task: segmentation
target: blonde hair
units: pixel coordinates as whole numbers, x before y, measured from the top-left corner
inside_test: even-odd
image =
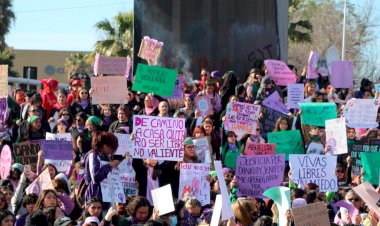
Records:
[[[234,203],[232,207],[234,214],[242,226],[246,226],[251,225],[254,223],[254,219],[253,212],[256,212],[257,210],[256,206],[254,204],[251,200],[247,199],[237,199],[235,203]]]

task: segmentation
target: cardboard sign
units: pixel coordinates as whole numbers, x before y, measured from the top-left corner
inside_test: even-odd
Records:
[[[289,164],[292,171],[291,179],[303,189],[307,183],[314,183],[318,185],[321,192],[334,191],[338,191],[338,185],[337,178],[335,174],[335,170],[337,162],[337,156],[315,155],[290,155],[289,160]]]
[[[283,117],[291,118],[289,116],[285,114],[267,107],[263,107],[262,115],[263,117],[259,120],[260,122],[260,127],[263,133],[264,137],[266,137],[266,135],[268,132],[272,132],[274,130],[276,122],[277,122],[278,118]]]
[[[221,220],[228,220],[232,217],[234,217],[234,214],[232,210],[231,205],[230,199],[226,184],[223,174],[222,169],[222,165],[221,161],[214,161],[215,170],[216,172],[219,183],[221,195],[222,195],[222,215]]]
[[[151,190],[151,193],[154,205],[154,208],[159,211],[159,215],[161,216],[174,211],[175,210],[172,193],[171,185],[169,184],[162,187],[155,189]]]
[[[326,126],[326,144],[331,146],[331,149],[334,155],[336,155],[348,153],[347,138],[347,134],[346,130],[345,119],[343,118],[339,118],[337,119],[325,120]]]
[[[141,42],[140,48],[138,53],[138,57],[147,60],[150,65],[157,65],[158,63],[159,58],[162,52],[163,46],[164,45],[163,42],[157,41],[159,40],[152,39],[147,36],[144,36]]]
[[[94,68],[94,74],[96,75],[100,74],[115,75],[123,75],[127,77],[128,77],[130,69],[130,62],[131,60],[129,56],[127,57],[107,57],[101,56],[98,52],[95,57]]]
[[[247,140],[245,150],[247,155],[251,156],[252,155],[272,155],[275,153],[276,145],[277,144],[261,143],[257,143]]]
[[[380,164],[379,166],[380,158],[380,152],[361,152],[360,155],[362,161],[362,165],[364,170],[364,181],[368,181],[372,183],[372,184],[379,185],[379,174]]]
[[[360,175],[360,172],[362,167],[361,152],[379,152],[380,150],[380,146],[378,145],[370,145],[354,144],[352,147],[351,153],[352,169],[352,173],[355,175]]]
[[[120,179],[124,192],[125,195],[137,195],[137,184],[135,178],[136,174],[132,166],[132,158],[126,158],[128,159],[124,159],[119,165],[117,169],[118,169],[120,177]]]
[[[292,208],[292,213],[294,220],[295,225],[300,226],[315,226],[319,225],[328,226],[330,225],[330,222],[327,209],[325,204],[322,202],[318,202],[316,203],[308,204],[308,205],[295,208]]]
[[[115,153],[117,155],[122,155],[128,152],[130,153],[133,152],[133,142],[130,138],[131,135],[129,134],[125,134],[115,133],[116,138],[117,136],[119,146],[118,147]]]
[[[219,193],[216,197],[211,220],[210,225],[211,226],[218,226],[219,224],[220,219],[221,215],[222,207],[222,197]]]
[[[263,105],[270,108],[285,114],[288,114],[289,112],[289,111],[283,102],[282,98],[280,96],[277,91],[276,91],[262,101]]]
[[[380,195],[369,182],[365,182],[355,187],[353,187],[353,189],[360,197],[366,204],[371,210],[375,212],[378,218],[380,217],[380,212],[379,208],[376,203],[380,199]]]
[[[33,171],[36,171],[36,166],[38,158],[38,153],[41,149],[41,143],[40,139],[35,141],[28,141],[19,143],[15,143],[13,146],[13,150],[16,156],[17,156],[18,162],[24,165],[31,165]]]
[[[25,190],[27,194],[29,194],[34,193],[39,195],[43,190],[50,189],[54,189],[52,185],[50,176],[48,168],[47,168],[28,186]]]
[[[179,192],[178,197],[184,198],[185,197],[194,197],[200,201],[203,206],[210,204],[210,184],[206,178],[210,173],[210,164],[194,163],[180,163],[180,173]]]
[[[212,106],[210,97],[206,96],[197,96],[194,101],[195,103],[196,109],[200,111],[200,113],[199,115],[203,117],[203,116],[212,115],[213,113],[213,108]]]
[[[229,131],[234,131],[240,138],[245,134],[256,134],[257,121],[260,113],[260,105],[254,105],[245,103],[237,102],[232,102],[228,104],[226,111],[226,120],[224,123],[225,129]]]
[[[312,51],[311,50],[308,61],[307,70],[306,78],[313,79],[314,79],[318,78],[317,67],[318,62],[320,55],[318,52]]]
[[[0,98],[7,98],[8,96],[8,65],[0,65]]]
[[[133,131],[135,135],[134,144],[134,151],[131,153],[134,158],[143,158],[161,160],[182,161],[184,156],[184,144],[183,144],[186,134],[185,119],[177,118],[158,117],[139,115],[134,115],[133,122]]]
[[[379,103],[378,100],[370,99],[351,99],[347,101],[346,106],[343,111],[343,114],[346,120],[347,125],[352,128],[374,128],[378,127],[378,122],[376,122],[377,116],[377,112],[379,107]]]
[[[193,137],[192,139],[195,146],[196,154],[201,163],[205,163],[209,164],[212,162],[211,157],[211,146],[210,146],[208,137],[195,138]]]
[[[46,140],[54,140],[67,141],[71,141],[72,139],[71,133],[57,134],[55,134],[47,132],[46,135]]]
[[[325,125],[325,120],[333,119],[337,119],[337,114],[336,109],[337,107],[335,103],[316,103],[312,102],[314,103],[301,103],[299,104],[301,108],[302,112],[301,119],[302,124],[318,126],[324,127]]]
[[[12,153],[8,145],[4,145],[1,152],[0,159],[0,173],[1,179],[5,180],[8,176],[9,176],[12,162]]]
[[[132,90],[137,91],[148,93],[153,93],[157,95],[162,96],[171,97],[173,94],[175,83],[178,73],[178,71],[176,70],[169,69],[156,66],[150,66],[142,64],[138,64],[136,75],[132,88]]]
[[[269,198],[273,200],[276,204],[278,209],[279,215],[278,213],[279,219],[279,224],[277,225],[285,225],[285,222],[287,222],[286,217],[285,215],[286,211],[290,209],[290,190],[288,187],[276,186],[270,188],[264,192],[264,195]]]
[[[167,96],[167,98],[174,99],[182,99],[183,97],[183,88],[182,90],[184,78],[182,77],[177,77],[176,80],[173,92],[173,95],[171,96]]]
[[[124,190],[121,182],[119,173],[117,169],[116,170],[112,170],[107,176],[107,178],[101,181],[100,184],[101,184],[102,200],[103,202],[116,203],[114,202],[122,203],[126,203],[125,195],[124,194]]]
[[[247,156],[238,156],[236,167],[236,174],[238,187],[237,196],[251,196],[257,198],[264,198],[263,193],[266,190],[274,186],[278,186],[281,184],[283,177],[285,165],[285,154],[279,154],[277,155],[269,155]]]
[[[335,88],[352,88],[353,86],[353,65],[351,61],[333,61],[331,64],[331,85]]]
[[[304,101],[304,85],[302,84],[290,84],[288,85],[287,96],[287,106],[290,110],[290,108],[298,109],[300,108],[298,104]]]
[[[323,155],[324,151],[324,147],[323,144],[315,143],[310,143],[307,148],[306,153],[308,154],[312,154]]]
[[[271,143],[276,144],[276,149],[275,153],[278,154],[282,154],[280,153],[286,154],[284,159],[288,160],[289,158],[289,154],[304,154],[304,150],[303,143],[300,131],[298,130],[286,130],[288,131],[274,132],[268,133],[268,142]]]
[[[99,77],[91,77],[91,86],[93,90],[92,97],[92,104],[122,104],[127,102],[127,81],[126,77],[122,76],[101,76]]]
[[[268,70],[267,75],[274,81],[276,85],[281,86],[286,86],[290,83],[296,83],[296,76],[288,67],[284,62],[276,60],[264,60],[265,65],[266,65]]]
[[[45,159],[62,160],[72,160],[72,142],[68,141],[54,140],[44,140],[42,141],[41,142],[41,149],[45,152],[44,157]]]

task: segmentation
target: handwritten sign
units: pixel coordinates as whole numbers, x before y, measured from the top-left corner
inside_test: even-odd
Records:
[[[229,131],[234,131],[240,138],[245,134],[256,134],[257,120],[259,116],[260,110],[260,105],[254,105],[245,103],[237,102],[231,102],[227,107],[226,111],[226,115],[225,128]]]
[[[94,68],[94,74],[96,75],[100,74],[119,75],[123,75],[127,77],[128,77],[130,69],[130,62],[131,60],[129,56],[127,57],[107,57],[101,56],[98,52],[95,57]]]
[[[262,103],[263,103],[264,106],[268,107],[280,112],[287,114],[289,113],[289,111],[283,102],[282,98],[280,96],[277,91],[276,91],[271,94],[271,95],[264,99]]]
[[[124,194],[127,195],[137,195],[137,186],[135,178],[136,174],[132,166],[132,158],[127,158],[122,161],[117,168],[119,172],[120,178],[121,183],[124,190]]]
[[[337,119],[325,120],[326,126],[326,144],[330,146],[332,150],[334,155],[344,154],[348,152],[347,141],[347,135],[346,130],[345,119],[343,118],[339,118]]]
[[[194,101],[195,103],[196,109],[200,111],[200,116],[212,115],[213,113],[213,108],[212,106],[210,97],[206,96],[197,96]]]
[[[312,51],[311,50],[308,61],[307,70],[306,78],[313,79],[314,79],[318,78],[317,67],[318,62],[320,55],[318,52]]]
[[[184,78],[182,77],[177,77],[174,88],[173,93],[173,95],[171,96],[167,96],[167,98],[174,99],[182,99],[183,97],[183,88],[182,90]]]
[[[343,200],[341,200],[335,203],[335,207],[340,207],[344,208],[349,211],[348,212],[350,216],[351,220],[351,222],[355,222],[355,219],[358,214],[359,214],[359,210],[350,202]],[[344,219],[343,217],[342,219]]]
[[[337,178],[335,174],[335,170],[337,161],[337,156],[315,155],[290,155],[289,160],[290,167],[292,171],[291,177],[294,182],[304,188],[307,183],[314,183],[318,185],[321,192],[334,191],[334,192],[338,190],[338,185]]]
[[[247,140],[246,144],[246,148],[245,150],[247,155],[271,155],[275,153],[276,145],[277,144],[261,143],[257,143]]]
[[[168,184],[159,188],[151,190],[151,193],[154,205],[154,208],[159,211],[159,215],[161,216],[174,211],[175,210],[171,186],[172,185]]]
[[[46,159],[61,160],[71,160],[72,158],[72,142],[68,141],[54,140],[45,140],[41,141],[41,149],[45,152],[44,156]]]
[[[286,130],[288,131],[274,132],[268,133],[268,142],[276,144],[276,149],[275,153],[279,154],[281,153],[286,154],[285,160],[289,160],[289,154],[303,154],[304,152],[303,144],[301,135],[299,130]]]
[[[372,183],[372,184],[379,185],[379,173],[380,165],[379,167],[380,156],[380,152],[361,152],[360,155],[362,161],[362,165],[364,170],[364,181],[368,181]]]
[[[71,141],[72,139],[71,133],[57,134],[55,134],[47,132],[46,135],[46,140],[56,140],[67,141]]]
[[[294,220],[295,225],[300,226],[322,225],[326,226],[330,225],[330,223],[326,206],[323,202],[318,202],[316,203],[308,204],[308,205],[295,208],[292,208],[292,213]]]
[[[133,150],[133,142],[130,138],[131,135],[129,134],[125,134],[115,133],[116,138],[117,136],[119,146],[115,153],[117,155],[122,155],[128,152],[130,152],[130,154]]]
[[[236,170],[236,174],[238,186],[238,190],[237,195],[239,196],[243,195],[246,196],[250,196],[260,198],[264,198],[263,192],[269,188],[280,185],[282,181],[284,172],[285,162],[285,154],[277,154],[275,155],[244,156],[238,156]]]
[[[5,179],[9,176],[11,167],[12,159],[12,154],[10,149],[8,145],[4,145],[1,152],[0,161],[0,173],[1,179],[5,180]]]
[[[8,96],[8,65],[0,65],[0,98],[7,98]]]
[[[52,164],[56,167],[57,171],[62,172],[66,172],[70,166],[71,164],[71,160],[57,160],[49,159],[45,159],[44,162],[46,164]]]
[[[159,58],[162,52],[163,46],[164,45],[163,42],[157,41],[159,40],[152,39],[147,36],[144,36],[141,42],[140,48],[138,54],[139,57],[143,59],[147,60],[150,65],[157,65],[158,61]]]
[[[201,202],[202,206],[210,204],[210,184],[206,178],[208,174],[209,176],[210,170],[210,164],[194,163],[180,163],[180,173],[179,192],[178,197],[185,198],[183,197],[189,196],[197,198]]]
[[[346,120],[347,125],[352,128],[374,128],[378,127],[378,122],[376,122],[377,117],[377,113],[379,106],[378,100],[370,99],[351,99],[347,101],[346,106],[343,111],[343,114]]]
[[[360,172],[362,167],[361,154],[359,153],[364,152],[379,152],[380,150],[380,146],[378,145],[370,145],[354,144],[352,147],[351,153],[352,165],[352,173],[355,175],[360,175]]]
[[[333,61],[331,64],[331,85],[335,88],[349,88],[353,87],[353,65],[351,61]]]
[[[133,157],[136,158],[143,158],[161,160],[181,161],[184,156],[184,139],[186,135],[185,119],[178,118],[156,117],[152,116],[134,115],[133,122],[133,131],[135,135]]]
[[[101,184],[102,200],[103,202],[116,203],[114,202],[122,203],[126,203],[125,194],[124,196],[124,191],[120,178],[119,172],[117,170],[113,170],[106,176],[108,177],[99,183]]]
[[[337,107],[335,103],[302,103],[298,104],[300,105],[302,111],[301,122],[304,124],[324,127],[325,125],[325,120],[333,119],[337,118],[337,114],[336,109]]]
[[[54,189],[52,185],[50,176],[48,168],[47,168],[28,186],[25,190],[27,194],[29,194],[34,193],[39,195],[43,190],[50,189]]]
[[[126,95],[127,93],[127,81],[126,77],[122,76],[102,76],[98,77],[91,77],[91,86],[93,90],[92,97],[92,104],[121,104],[126,103],[127,99]]]
[[[210,164],[212,162],[211,159],[211,148],[210,146],[208,137],[195,138],[193,137],[192,139],[195,146],[196,154],[201,163],[206,163]]]
[[[268,69],[268,76],[274,81],[276,85],[281,86],[286,86],[290,83],[296,83],[296,76],[288,67],[284,62],[276,60],[265,60],[264,62]]]
[[[153,93],[162,96],[171,97],[173,94],[175,84],[178,73],[178,71],[176,70],[169,69],[156,66],[150,66],[142,64],[138,64],[136,75],[132,88],[132,90],[137,91],[148,93]]]
[[[38,153],[41,149],[41,144],[40,140],[36,140],[38,141],[28,141],[19,143],[15,143],[13,146],[13,150],[16,156],[17,156],[18,162],[24,165],[31,165],[33,171],[36,171],[36,166],[38,158]]]
[[[298,103],[300,103],[304,101],[304,85],[302,84],[290,84],[288,85],[287,98],[287,107],[290,108],[299,109],[299,107]]]
[[[53,131],[57,124],[58,118],[58,113],[60,112],[55,112],[55,113],[52,117],[54,121],[50,122],[49,121],[49,125],[52,132]],[[26,107],[25,109],[27,109]],[[51,134],[50,132],[49,134]],[[46,135],[47,137],[47,134]]]

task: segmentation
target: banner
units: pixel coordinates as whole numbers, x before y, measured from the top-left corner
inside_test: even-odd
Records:
[[[114,135],[117,137],[119,146],[114,154],[118,155],[122,155],[128,152],[131,153],[133,152],[133,142],[130,138],[131,135],[129,134],[125,134],[115,133]]]
[[[193,142],[195,146],[196,154],[201,163],[205,163],[209,164],[212,162],[211,157],[211,147],[209,143],[209,137],[204,137],[198,138],[192,137]]]
[[[351,61],[333,61],[331,64],[331,85],[335,88],[353,88],[353,65]]]
[[[44,157],[45,159],[60,160],[72,160],[72,142],[68,141],[54,140],[42,140],[41,143],[41,150],[45,151]]]
[[[134,158],[143,158],[161,160],[178,161],[182,161],[184,156],[184,139],[186,135],[185,119],[177,118],[159,117],[139,115],[134,115],[133,120],[133,131],[135,136],[134,143],[134,151],[131,153]]]
[[[325,126],[325,120],[334,119],[338,118],[337,117],[337,113],[336,109],[337,107],[335,103],[318,103],[312,102],[314,103],[301,103],[299,104],[301,108],[302,112],[301,119],[302,124],[309,125],[311,125],[323,127]]]
[[[12,162],[12,153],[8,145],[4,145],[1,152],[0,159],[0,175],[2,180],[4,180],[9,176]]]
[[[295,109],[299,109],[300,108],[298,104],[304,101],[304,84],[290,84],[288,85],[287,96],[287,106],[290,110],[291,108]]]
[[[274,186],[279,186],[283,179],[284,170],[285,166],[285,154],[278,154],[274,155],[245,156],[238,156],[236,167],[236,175],[238,187],[237,196],[249,196],[257,198],[264,198],[263,194],[265,190]]]
[[[268,142],[271,143],[276,144],[276,149],[275,153],[278,154],[282,153],[285,154],[285,160],[289,160],[289,154],[304,154],[304,150],[303,143],[300,131],[298,130],[286,130],[288,131],[274,132],[268,133]]]
[[[225,180],[223,174],[221,161],[215,160],[214,163],[215,169],[219,183],[220,188],[220,192],[222,196],[222,215],[221,220],[228,220],[232,217],[234,217],[234,214],[231,207],[231,203]]]
[[[156,66],[150,66],[142,64],[138,64],[135,79],[132,88],[133,91],[138,91],[148,93],[153,93],[157,95],[162,96],[171,97],[173,94],[175,83],[178,73],[178,71],[176,70],[169,69]]]
[[[245,134],[256,134],[257,121],[260,113],[260,105],[254,105],[245,103],[237,102],[232,102],[227,105],[226,114],[226,119],[224,123],[225,129],[229,131],[234,131],[240,138]]]
[[[296,83],[296,76],[288,67],[284,62],[276,60],[264,60],[265,65],[266,65],[268,70],[267,75],[274,81],[277,86],[286,86],[290,83]]]
[[[347,126],[354,128],[374,128],[378,127],[378,122],[376,122],[379,105],[379,101],[372,99],[351,99],[347,101],[346,106],[343,111],[343,114],[346,120]]]
[[[95,57],[94,68],[94,74],[96,75],[100,74],[115,75],[123,75],[128,78],[130,71],[131,60],[129,56],[127,57],[107,57],[101,56],[98,52]]]
[[[352,173],[355,175],[360,175],[360,172],[362,167],[361,154],[359,153],[364,152],[379,152],[380,150],[380,146],[378,145],[370,145],[354,144],[352,147],[351,153],[352,169]]]
[[[362,164],[364,171],[364,181],[368,181],[375,185],[379,185],[379,176],[380,164],[379,166],[380,158],[380,152],[361,152],[360,155]]]
[[[92,104],[123,104],[127,102],[127,78],[123,76],[102,76],[98,77],[91,77],[91,87],[93,91],[92,96],[91,94],[92,100]]]
[[[71,133],[58,134],[54,134],[52,133],[46,132],[46,140],[56,140],[67,141],[71,141],[72,139]]]
[[[185,197],[194,197],[200,201],[203,206],[210,204],[210,184],[206,178],[210,173],[210,164],[194,163],[180,163],[180,173],[179,192],[178,196],[181,200]]]
[[[278,111],[282,113],[287,114],[289,113],[289,111],[283,102],[282,98],[280,96],[277,91],[276,91],[262,101],[263,105],[272,109]]]
[[[49,159],[45,159],[44,162],[46,164],[52,164],[56,167],[57,171],[62,172],[64,172],[65,173],[68,169],[69,168],[72,161],[73,160],[57,160]]]
[[[0,65],[0,98],[7,98],[8,96],[8,65]]]
[[[292,213],[294,220],[294,224],[298,226],[311,226],[322,225],[326,226],[330,225],[330,222],[327,209],[326,204],[322,202],[318,202],[316,203],[308,204],[308,205],[295,208],[292,208]]]
[[[318,78],[317,67],[318,62],[320,55],[318,52],[312,51],[311,50],[308,61],[307,70],[306,78],[310,79],[314,79]]]
[[[31,165],[32,169],[32,171],[36,172],[36,166],[38,158],[38,153],[41,149],[41,143],[40,139],[35,141],[29,141],[18,143],[13,144],[13,150],[15,154],[17,157],[18,162],[24,165]]]
[[[108,177],[100,182],[102,195],[102,200],[103,202],[116,203],[116,202],[121,203],[126,203],[125,194],[124,196],[124,191],[120,178],[121,178],[118,171],[117,170],[113,170],[106,176]]]
[[[340,59],[340,57],[339,50],[333,45],[329,47],[326,52],[326,61],[329,73],[332,74],[332,69],[331,65],[333,61],[339,61]]]
[[[335,119],[327,120],[325,121],[326,129],[326,145],[330,145],[333,153],[335,155],[343,154],[348,153],[347,138],[346,126],[345,122],[345,118],[337,118],[339,119]]]
[[[25,189],[27,195],[28,194],[34,193],[38,195],[44,190],[49,189],[54,189],[52,185],[50,176],[48,168],[47,168]]]
[[[138,54],[138,57],[147,60],[150,65],[157,65],[158,63],[159,58],[162,52],[163,47],[164,43],[157,40],[149,38],[149,36],[144,36],[141,42],[140,47]]]
[[[321,192],[333,191],[334,192],[338,191],[338,185],[337,178],[335,174],[335,170],[337,162],[337,156],[315,155],[290,155],[289,160],[289,164],[292,172],[291,179],[303,189],[307,183],[314,183],[318,185]]]
[[[212,115],[213,113],[213,106],[212,106],[210,97],[206,96],[196,96],[195,100],[194,101],[196,108],[196,109],[200,111],[200,116]]]
[[[257,143],[247,140],[246,143],[245,149],[246,155],[250,155],[248,156],[255,155],[272,155],[275,153],[276,145],[277,144],[261,143]]]

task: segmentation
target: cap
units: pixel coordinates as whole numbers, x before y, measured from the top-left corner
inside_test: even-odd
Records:
[[[192,139],[188,137],[188,139],[187,137],[184,141],[184,145],[194,145],[193,140]]]
[[[24,168],[24,166],[22,164],[18,163],[14,163],[12,166],[12,170],[17,169],[21,172],[23,172]]]
[[[218,78],[222,77],[222,76],[221,72],[217,71],[212,71],[211,74],[211,78]]]
[[[100,224],[99,219],[97,217],[91,216],[92,217],[88,217],[86,218],[84,223],[96,223],[98,226]]]
[[[55,219],[54,226],[66,226],[70,224],[71,223],[73,225],[77,225],[77,222],[76,221],[72,221],[69,217],[64,217],[60,218],[56,220]]]
[[[57,123],[57,124],[61,123],[67,126],[68,126],[68,121],[62,118],[58,120]]]
[[[77,85],[81,86],[81,81],[79,80],[76,80],[72,81],[71,85],[73,86]]]
[[[292,204],[292,208],[298,208],[296,207],[306,206],[307,204],[306,200],[302,198],[297,198],[293,200]]]

